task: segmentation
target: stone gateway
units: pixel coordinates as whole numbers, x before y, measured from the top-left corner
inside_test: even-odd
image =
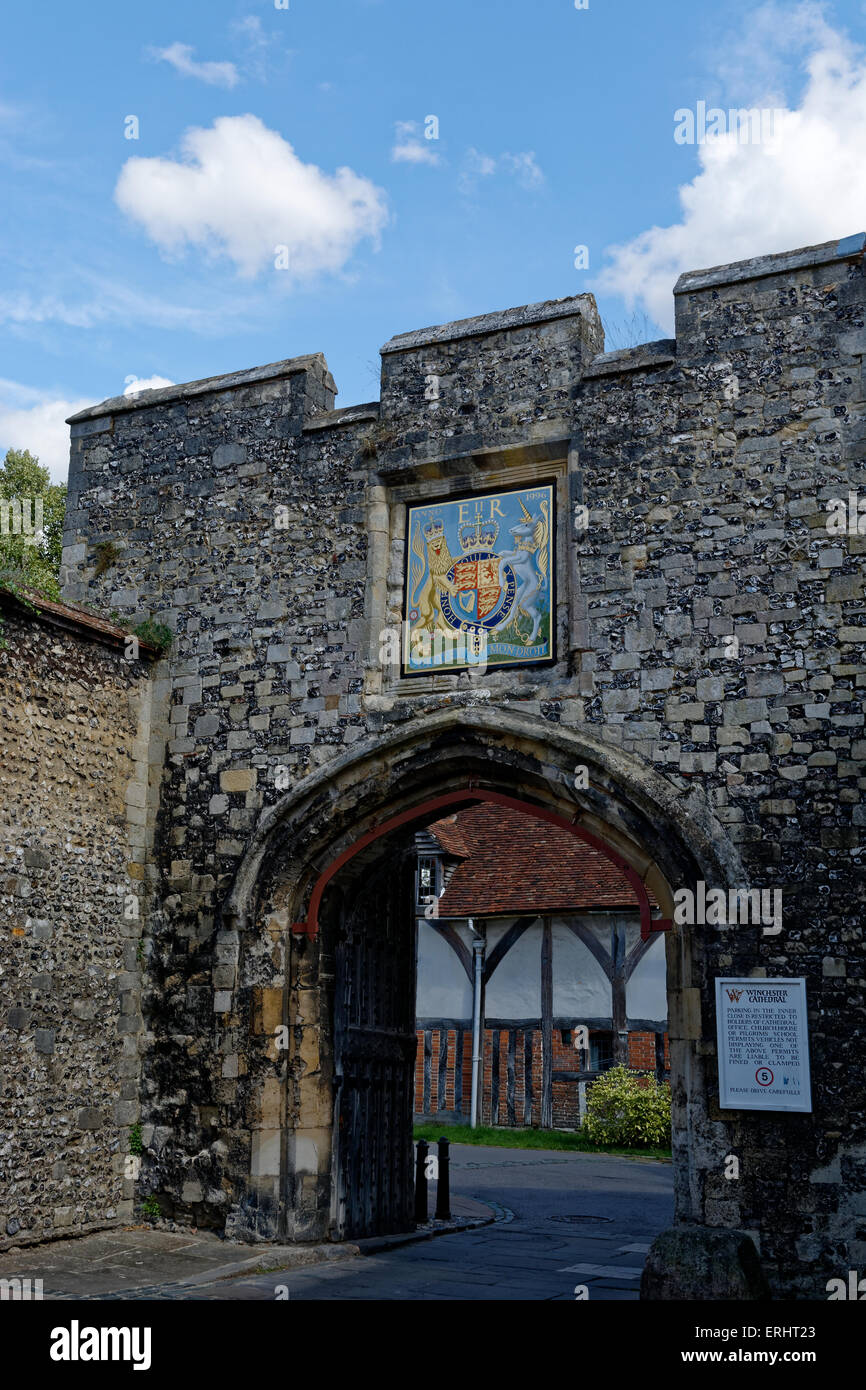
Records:
[[[166,1215],[251,1241],[339,1239],[359,1230],[396,1230],[410,1218],[415,961],[410,863],[415,834],[446,814],[493,796],[591,838],[641,886],[644,929],[665,931],[677,1221],[644,1281],[644,1296],[700,1296],[700,1271],[714,1270],[713,1296],[825,1299],[827,1280],[866,1266],[866,1088],[864,1084],[864,901],[866,628],[863,597],[866,304],[865,236],[683,275],[675,287],[676,338],[608,353],[591,295],[526,306],[395,337],[382,348],[381,400],[335,410],[335,385],[321,354],[109,401],[73,416],[63,581],[68,602],[171,628],[174,641],[162,659],[100,656],[112,778],[128,777],[103,841],[114,903],[138,902],[131,934],[118,932],[123,974],[106,959],[89,1009],[35,981],[51,972],[51,929],[86,941],[87,901],[57,888],[68,860],[56,802],[4,827],[2,892],[17,898],[16,1023],[3,1018],[7,1094],[21,1113],[57,1103],[48,1146],[6,1123],[14,1171],[26,1157],[33,1184],[14,1184],[2,1217],[19,1242],[130,1219],[134,1200],[150,1199]],[[808,1114],[720,1108],[715,981],[805,978],[813,1086]],[[509,660],[405,667],[404,623],[451,629],[462,611],[473,629],[508,600]],[[730,894],[781,893],[781,931],[755,919],[677,922],[673,895],[701,884]],[[92,1064],[87,1096],[33,1042],[47,1028]],[[94,1180],[71,1193],[63,1169],[85,1143]],[[19,709],[40,692],[31,666],[18,674]],[[484,498],[515,499],[492,518]],[[855,498],[854,528],[835,522]],[[451,555],[430,558],[440,533]]]

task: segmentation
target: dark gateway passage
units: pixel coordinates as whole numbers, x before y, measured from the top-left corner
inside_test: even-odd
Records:
[[[413,859],[405,852],[390,856],[366,880],[339,925],[336,952],[334,1035],[335,1068],[336,1164],[339,1173],[334,1235],[347,1239],[411,1230],[414,1198],[412,1127],[412,1100],[414,1076],[415,936],[411,915],[414,872]]]

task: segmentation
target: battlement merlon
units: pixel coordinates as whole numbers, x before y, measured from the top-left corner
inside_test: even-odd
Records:
[[[618,361],[626,368],[635,360],[645,366],[644,356],[676,356],[676,339],[613,352],[604,351],[603,330],[593,294],[586,294],[525,305],[395,335],[379,350],[383,358],[417,349],[451,345],[468,338],[481,338],[565,319],[582,319],[585,331],[580,336],[593,348],[586,360],[614,368]],[[305,396],[314,401],[318,411],[333,412],[337,389],[323,354],[317,352],[244,370],[107,399],[67,418],[73,438],[111,428],[100,423],[121,413],[166,405],[207,394],[227,392],[264,382],[280,382],[303,372],[311,379]],[[679,318],[684,296],[843,261],[858,262],[866,255],[866,232],[816,245],[683,273],[673,288]],[[345,407],[349,412],[371,407]]]
[[[786,273],[841,261],[855,261],[861,258],[866,250],[866,233],[858,233],[847,237],[786,252],[771,254],[700,270],[686,272],[681,275],[674,286],[673,293],[675,297],[697,291]]]
[[[683,273],[673,287],[678,359],[705,351],[704,340],[711,337],[722,356],[738,344],[748,346],[748,323],[756,311],[780,314],[786,309],[789,316],[817,313],[834,306],[843,311],[862,303],[866,232],[794,250]],[[864,352],[860,337],[846,349],[856,355]],[[782,286],[796,288],[796,294],[784,300]]]
[[[453,343],[466,338],[480,338],[562,319],[581,320],[584,327],[582,336],[593,343],[603,332],[594,296],[590,292],[579,295],[525,305],[399,334],[391,338],[379,351],[382,356],[420,348]]]
[[[323,353],[315,353],[284,360],[249,369],[114,397],[80,411],[67,419],[73,438],[109,429],[111,425],[98,423],[126,412],[164,406],[192,400],[196,397],[237,391],[250,386],[257,387],[256,400],[263,400],[260,383],[275,383],[274,397],[285,397],[288,388],[279,383],[291,383],[295,377],[302,375],[306,378],[303,391],[295,394],[294,399],[317,410],[331,411],[338,391]]]
[[[771,353],[779,370],[807,371],[831,359],[866,384],[866,330],[863,311],[866,282],[866,232],[822,244],[686,273],[675,285],[676,337],[607,353],[595,300],[590,293],[526,305],[396,335],[382,347],[381,401],[334,410],[336,387],[322,353],[301,356],[241,371],[106,400],[71,417],[71,453],[64,541],[65,571],[73,600],[87,597],[90,548],[99,539],[125,544],[127,556],[151,534],[153,515],[204,509],[208,494],[221,497],[237,479],[271,475],[273,488],[282,486],[280,470],[301,465],[313,477],[350,473],[366,460],[379,479],[397,486],[419,474],[437,478],[465,475],[467,458],[480,468],[494,471],[504,460],[532,467],[563,456],[583,434],[585,414],[600,397],[619,390],[629,411],[650,382],[656,414],[663,401],[679,401],[684,373],[726,373],[724,390],[733,391]]]
[[[603,329],[593,294],[585,294],[530,304],[397,335],[381,348],[381,419],[387,438],[378,451],[377,472],[395,483],[421,465],[451,472],[458,458],[517,448],[545,454],[557,440],[555,452],[561,456],[563,438],[568,439],[582,377],[589,363],[604,346]]]

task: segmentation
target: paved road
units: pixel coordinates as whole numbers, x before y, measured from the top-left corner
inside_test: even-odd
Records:
[[[408,1245],[380,1254],[268,1275],[242,1276],[184,1292],[181,1297],[197,1299],[274,1299],[281,1285],[291,1300],[574,1300],[576,1285],[586,1285],[590,1299],[636,1299],[640,1274],[650,1240],[673,1219],[673,1177],[670,1163],[568,1153],[453,1145],[451,1191],[495,1205],[500,1217],[494,1225]]]

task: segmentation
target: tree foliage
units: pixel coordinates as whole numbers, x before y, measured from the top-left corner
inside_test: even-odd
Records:
[[[27,450],[8,449],[0,470],[0,585],[16,589],[31,590],[56,599],[60,597],[59,579],[62,545],[62,535],[67,489],[65,484],[51,484],[49,471]]]

